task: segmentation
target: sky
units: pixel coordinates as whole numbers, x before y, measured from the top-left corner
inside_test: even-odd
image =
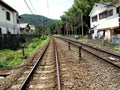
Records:
[[[62,16],[66,10],[67,11],[71,6],[72,8],[72,5],[74,0],[25,0],[27,2],[33,13],[34,14],[46,16],[46,17],[54,19],[60,19],[60,16]],[[20,15],[23,14],[31,14],[31,13],[24,1],[24,0],[2,0],[5,2],[16,10],[17,10]],[[31,1],[34,8],[34,10],[32,7],[30,1]]]

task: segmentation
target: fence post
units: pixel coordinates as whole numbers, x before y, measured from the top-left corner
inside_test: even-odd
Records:
[[[68,44],[69,50],[71,50],[70,43],[69,41]]]
[[[24,58],[25,56],[24,48],[25,46],[23,43],[22,45],[22,53]]]
[[[79,61],[81,58],[81,50],[82,46],[80,44],[79,46]]]

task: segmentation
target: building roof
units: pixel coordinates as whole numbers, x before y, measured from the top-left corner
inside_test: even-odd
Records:
[[[14,11],[18,13],[16,10],[9,5],[4,2],[5,1],[0,0],[0,5],[2,5],[12,11]]]
[[[96,4],[100,4],[107,5],[111,4],[111,2],[99,2]]]
[[[101,5],[105,7],[112,3],[113,2],[99,2],[95,3],[89,15],[90,17],[91,15],[95,9],[98,5]]]
[[[20,23],[20,28],[24,28],[28,25],[30,24],[26,23]]]
[[[115,4],[120,3],[120,0],[117,0],[107,5],[108,6],[113,6]]]
[[[35,25],[29,25],[31,29],[35,29]]]

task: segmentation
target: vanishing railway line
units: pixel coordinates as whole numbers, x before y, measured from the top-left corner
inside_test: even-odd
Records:
[[[79,47],[80,44],[82,46],[81,50],[82,50],[93,55],[94,56],[103,60],[106,62],[107,62],[112,65],[118,68],[120,68],[120,55],[115,53],[111,52],[98,48],[96,48],[90,45],[86,44],[76,41],[65,38],[59,38],[69,43],[70,44],[71,42],[71,45]]]
[[[21,86],[20,90],[24,90],[25,89],[29,90],[32,89],[30,90],[37,89],[48,89],[48,88],[52,90],[53,88],[53,90],[58,87],[56,87],[57,85],[56,70],[55,66],[56,68],[55,64],[56,66],[55,57],[54,59],[55,55],[54,57],[55,53],[54,55],[55,50],[54,47],[53,42],[50,42],[50,46],[49,44],[48,48],[44,54],[44,55],[40,63],[39,62],[35,71],[32,72],[34,72],[32,76],[28,82],[26,86],[26,83],[23,83],[23,86]]]
[[[11,89],[27,90],[39,89],[42,90],[40,89],[48,90],[48,89],[52,90],[56,90],[58,88],[60,90],[61,90],[60,81],[59,71],[58,56],[57,47],[55,45],[55,41],[53,40],[51,40],[49,44],[40,56],[39,54],[35,59],[38,59],[36,60],[38,61],[34,60],[34,64],[32,63],[34,66],[28,67],[31,69],[29,69],[23,73],[25,74],[26,72],[26,76],[24,75],[18,79],[21,81],[19,81],[14,85],[12,85]],[[24,77],[24,81],[23,79]],[[22,78],[22,82],[21,80]],[[41,57],[38,57],[39,56]]]
[[[27,69],[23,74],[18,80],[18,81],[13,84],[10,89],[7,90],[19,90],[17,89],[22,90],[32,90],[36,89],[41,90],[66,90],[67,87],[70,86],[68,82],[69,78],[69,73],[68,75],[67,69],[70,67],[65,64],[68,59],[68,58],[64,52],[61,48],[61,47],[55,38],[54,37],[52,41],[52,38],[49,44],[41,55],[40,54],[36,54],[37,56],[33,59],[36,59],[32,61],[31,66],[29,65]]]

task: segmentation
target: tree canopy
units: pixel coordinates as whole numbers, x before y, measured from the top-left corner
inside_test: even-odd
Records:
[[[62,23],[57,22],[57,24],[54,24],[55,32],[56,33],[59,31],[59,33],[66,35],[67,33],[67,35],[70,34],[75,34],[86,35],[90,27],[90,23],[89,14],[93,6],[96,2],[112,2],[116,0],[74,0],[74,3],[71,8],[68,9],[68,10],[63,13],[65,14],[61,16],[61,20],[60,22]],[[57,30],[58,28],[59,30]]]

